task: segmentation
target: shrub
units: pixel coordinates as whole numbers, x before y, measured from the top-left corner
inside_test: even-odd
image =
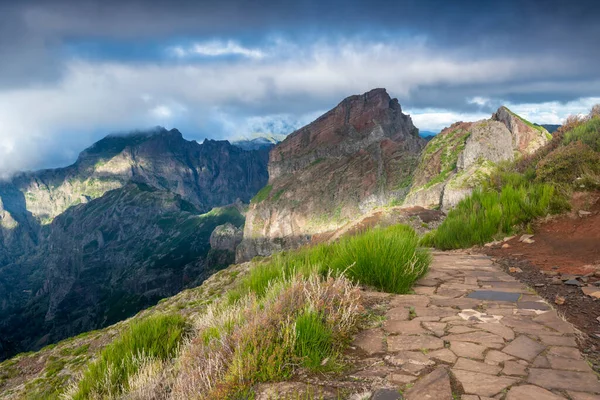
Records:
[[[196,335],[183,349],[179,362],[180,369],[172,391],[173,398],[182,399],[250,398],[249,387],[259,382],[288,379],[300,366],[314,372],[335,368],[335,360],[348,342],[357,325],[361,313],[360,290],[343,276],[322,278],[315,275],[305,278],[297,275],[270,285],[261,300],[251,292],[233,304],[214,305],[196,322]]]
[[[148,359],[163,360],[169,360],[174,356],[183,337],[186,329],[186,323],[183,317],[176,315],[157,315],[134,323],[116,340],[103,349],[98,360],[89,366],[78,385],[72,399],[109,398],[117,396],[122,392],[128,390],[128,382],[138,371]]]
[[[595,151],[600,152],[600,116],[595,116],[565,132],[564,137],[564,143],[568,144],[576,141],[580,141],[586,144]]]
[[[562,196],[558,195],[552,185],[535,183],[516,186],[509,184],[505,186],[499,191],[492,189],[475,191],[469,196],[461,201],[454,209],[449,212],[447,217],[437,230],[432,241],[436,247],[444,250],[470,247],[474,245],[482,245],[498,236],[509,235],[517,231],[520,227],[539,217],[564,210],[568,205]]]
[[[261,296],[265,293],[270,283],[277,281],[294,274],[299,274],[306,277],[316,272],[324,276],[331,271],[339,274],[346,271],[346,275],[354,281],[393,293],[406,293],[415,281],[425,274],[431,261],[429,253],[425,250],[418,248],[418,236],[412,228],[404,225],[396,225],[390,227],[373,229],[354,236],[345,237],[334,243],[302,248],[295,251],[278,253],[265,263],[257,265],[241,283],[237,289],[229,293],[229,300],[232,302],[251,292]]]
[[[537,180],[543,182],[549,182],[567,184],[571,185],[581,178],[587,175],[595,176],[600,173],[600,153],[595,152],[587,145],[581,142],[572,142],[567,145],[554,150],[538,163]]]

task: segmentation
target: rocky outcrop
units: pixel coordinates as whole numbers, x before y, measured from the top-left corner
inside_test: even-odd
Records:
[[[476,122],[458,122],[443,130],[428,143],[421,155],[410,192],[403,205],[410,206],[418,206],[448,210],[469,194],[490,174],[497,163],[532,153],[548,142],[551,137],[543,127],[532,124],[513,113],[505,107],[501,107],[490,119]]]
[[[248,202],[267,181],[268,150],[246,151],[227,142],[207,140],[202,144],[185,140],[178,131],[159,128],[151,131],[118,136],[108,136],[81,153],[76,163],[65,168],[21,174],[6,182],[0,182],[0,335],[6,343],[1,348],[25,351],[86,330],[95,329],[127,317],[164,297],[200,283],[212,272],[234,261],[233,249],[238,242],[244,219],[239,205],[225,208],[214,208],[241,201]],[[228,250],[211,249],[210,238],[216,227],[227,223],[235,228],[237,238],[215,240],[222,245],[227,244]]]
[[[269,161],[269,182],[251,202],[244,230],[244,239],[237,252],[237,260],[246,260],[258,255],[267,255],[273,252],[307,243],[314,234],[335,230],[344,223],[378,206],[402,201],[407,192],[419,153],[425,145],[425,140],[420,137],[409,116],[403,113],[397,99],[391,99],[385,89],[375,89],[364,94],[348,97],[337,106],[310,124],[294,132],[271,150]]]

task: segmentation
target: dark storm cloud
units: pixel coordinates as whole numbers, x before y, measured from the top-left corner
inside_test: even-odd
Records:
[[[307,122],[349,95],[384,86],[412,115],[420,128],[437,130],[459,118],[483,118],[501,104],[520,105],[537,117],[536,122],[555,122],[570,112],[579,112],[600,94],[600,63],[599,1],[400,1],[268,1],[264,0],[212,1],[68,1],[64,0],[0,1],[0,175],[18,169],[58,165],[105,132],[161,124],[181,128],[188,138],[223,138],[277,126],[282,132]],[[535,104],[551,104],[552,111],[538,111]],[[561,102],[569,104],[556,111]]]

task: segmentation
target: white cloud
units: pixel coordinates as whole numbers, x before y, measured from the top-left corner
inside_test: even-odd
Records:
[[[404,108],[411,113],[416,125],[423,130],[438,130],[458,120],[486,119],[490,114],[462,114],[442,109],[411,109],[411,100],[426,88],[443,87],[456,96],[448,98],[460,105],[475,96],[463,92],[481,91],[481,98],[498,98],[515,90],[513,79],[534,79],[539,75],[552,73],[560,60],[521,57],[517,58],[498,57],[473,59],[429,49],[423,44],[354,42],[318,43],[304,48],[278,39],[267,49],[246,49],[270,56],[262,58],[219,59],[209,63],[198,63],[154,64],[95,63],[72,60],[65,66],[64,79],[53,85],[0,91],[0,172],[7,172],[56,164],[57,160],[69,158],[108,132],[147,127],[159,124],[180,128],[187,137],[201,139],[205,136],[229,138],[250,134],[260,129],[287,129],[313,120],[319,111],[331,108],[348,95],[362,93],[375,87],[386,87],[392,96],[398,96]],[[593,100],[588,99],[562,106],[557,103],[513,106],[514,110],[536,122],[556,121],[571,113],[586,112]],[[553,92],[569,91],[573,86],[567,80],[553,84]],[[529,93],[545,93],[546,87],[531,85]],[[600,87],[600,81],[587,82],[587,87]],[[239,51],[226,44],[227,51]],[[219,53],[205,48],[204,53]]]
[[[236,55],[251,58],[259,59],[264,57],[265,53],[258,49],[254,49],[242,46],[237,42],[230,40],[225,42],[217,40],[209,41],[208,42],[196,43],[186,47],[182,46],[174,46],[169,49],[170,53],[179,58],[183,58],[193,56],[197,56],[214,57]]]

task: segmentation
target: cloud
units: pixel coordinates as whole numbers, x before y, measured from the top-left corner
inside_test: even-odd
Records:
[[[268,129],[286,133],[316,118],[318,113],[331,108],[348,95],[362,93],[375,87],[386,87],[392,96],[397,96],[406,110],[410,111],[417,126],[424,130],[438,130],[459,119],[470,120],[489,117],[488,105],[502,100],[509,103],[521,86],[526,86],[529,93],[543,99],[548,93],[572,96],[573,82],[567,79],[557,80],[547,83],[548,77],[558,76],[557,70],[577,70],[577,64],[559,57],[510,57],[499,55],[466,58],[451,51],[442,52],[422,42],[352,40],[320,41],[309,46],[279,39],[267,48],[278,55],[254,60],[241,59],[206,63],[153,63],[99,62],[72,60],[66,64],[63,78],[55,84],[34,85],[0,92],[0,171],[7,173],[17,170],[62,165],[73,160],[78,152],[108,132],[153,126],[158,124],[180,128],[186,137],[200,140],[204,138],[233,138]],[[562,117],[559,101],[549,104],[554,111],[543,114],[544,103],[538,109],[524,107],[525,115],[542,116],[548,120],[530,118],[537,122],[553,122]],[[586,112],[590,101],[569,102],[568,111]],[[599,87],[599,81],[591,80],[584,83],[587,88]],[[443,95],[427,91],[436,87]],[[434,104],[433,108],[422,107],[421,104]],[[479,93],[478,101],[472,100]]]
[[[265,55],[262,50],[244,47],[232,40],[224,42],[224,41],[213,40],[208,42],[196,43],[186,47],[181,46],[177,46],[169,48],[169,52],[175,56],[181,58],[193,56],[219,57],[222,56],[240,56],[259,59],[265,57]]]

